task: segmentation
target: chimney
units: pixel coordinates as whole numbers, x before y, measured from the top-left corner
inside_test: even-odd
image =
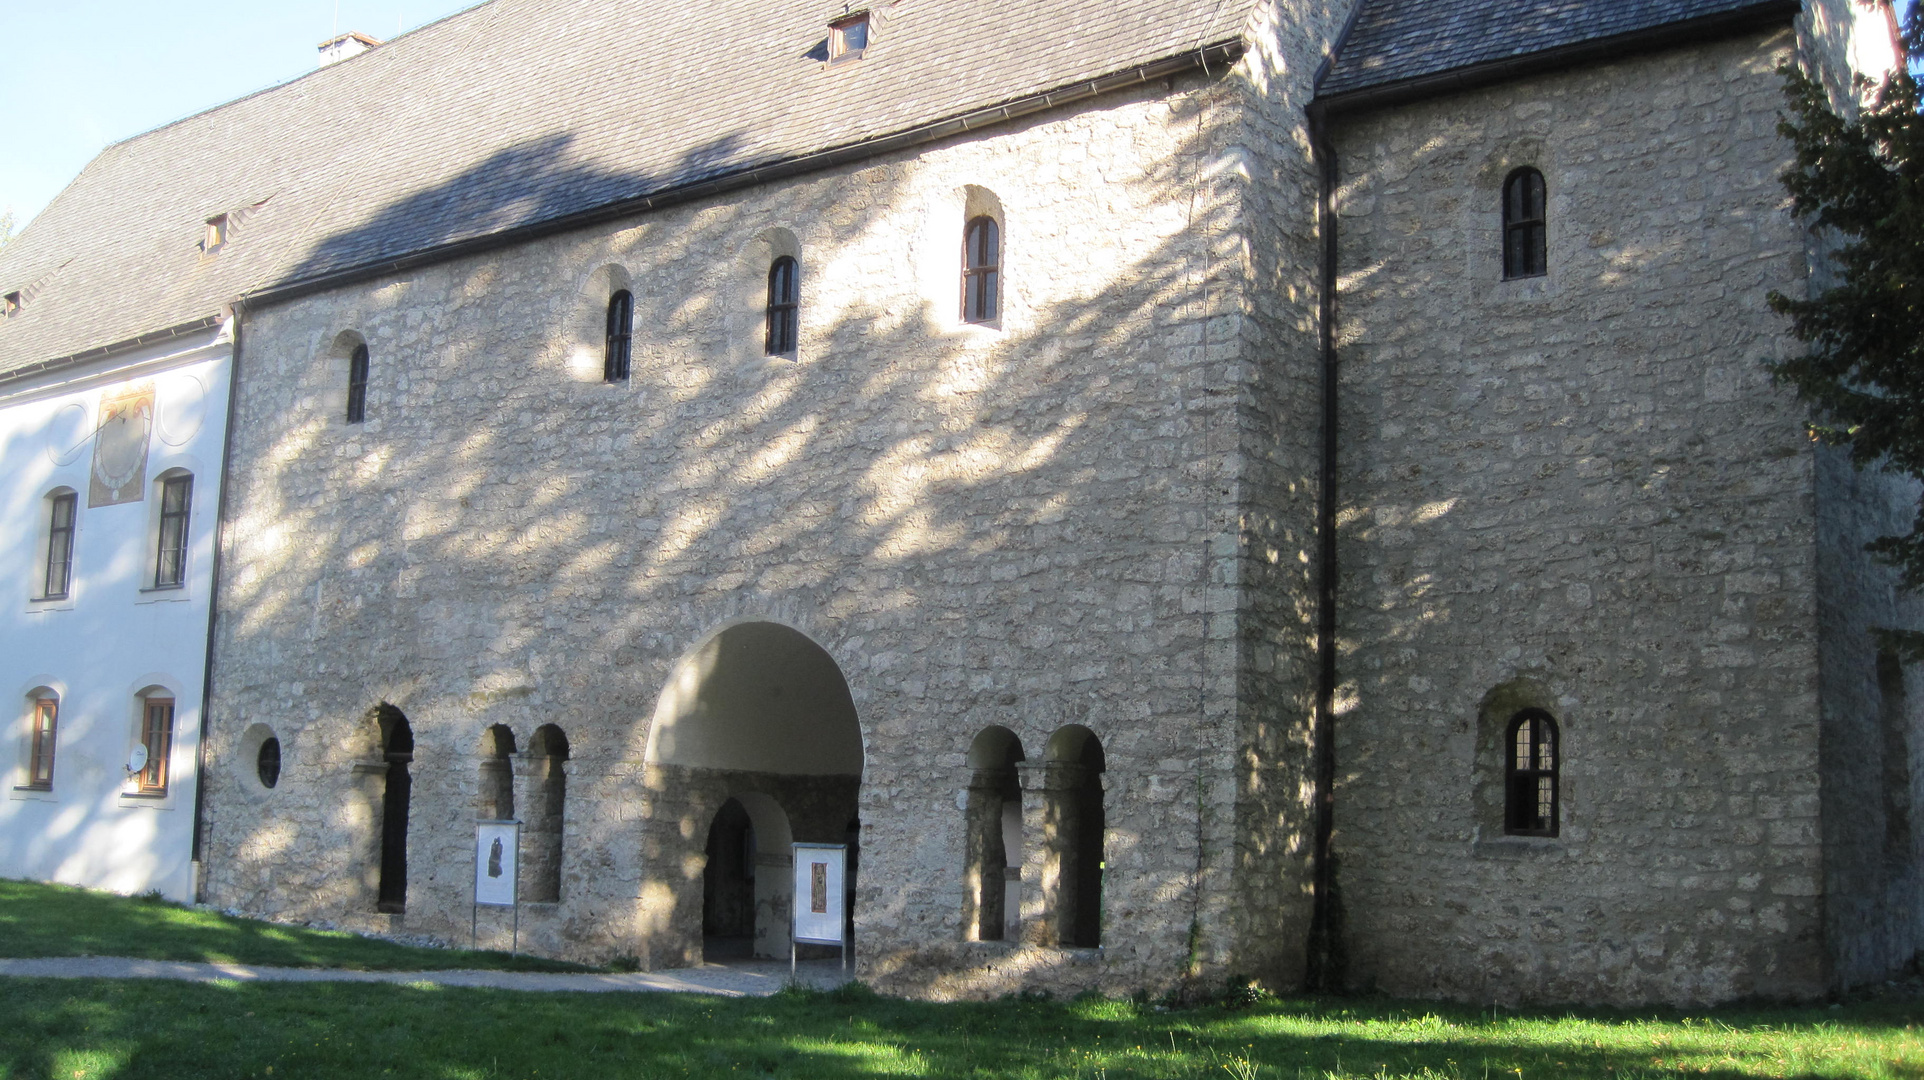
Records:
[[[319,54],[318,67],[325,67],[353,57],[383,44],[380,40],[357,32],[347,32],[325,41],[318,46]]]

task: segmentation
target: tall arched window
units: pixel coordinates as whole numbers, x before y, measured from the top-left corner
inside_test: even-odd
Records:
[[[775,259],[769,270],[766,313],[765,355],[786,357],[797,350],[799,302],[797,263],[793,257],[785,256]]]
[[[1099,738],[1085,726],[1069,725],[1052,734],[1047,747],[1048,768],[1044,794],[1046,864],[1040,884],[1054,944],[1069,947],[1098,947],[1101,942],[1106,823],[1102,777],[1107,762]]]
[[[133,775],[137,791],[143,795],[164,796],[168,791],[175,716],[175,699],[164,688],[156,688],[141,697],[140,743],[145,752],[145,761],[141,770]]]
[[[1514,170],[1505,181],[1503,192],[1504,258],[1504,279],[1510,279],[1547,275],[1546,189],[1543,175],[1533,167]]]
[[[411,792],[410,768],[414,747],[410,724],[401,711],[384,703],[377,711],[386,766],[383,786],[377,910],[384,913],[401,913],[405,911],[407,888],[407,842]]]
[[[1517,714],[1509,724],[1506,738],[1505,797],[1505,832],[1511,835],[1554,836],[1558,834],[1559,800],[1559,772],[1558,729],[1555,721],[1548,713],[1538,709],[1529,709]]]
[[[556,902],[560,901],[566,778],[563,766],[569,755],[568,741],[559,727],[549,724],[538,728],[530,739],[526,757],[530,782],[527,803],[524,807],[522,900],[529,902]]]
[[[512,762],[516,747],[513,732],[505,725],[497,724],[488,728],[483,737],[483,757],[480,767],[479,788],[476,812],[479,820],[507,821],[514,819],[514,800]]]
[[[999,227],[993,216],[981,215],[970,220],[965,228],[964,294],[963,317],[966,322],[986,323],[995,321],[999,315],[999,266],[1000,260]]]
[[[616,292],[611,296],[607,311],[604,362],[604,381],[611,383],[629,380],[632,335],[633,301],[631,292],[624,289]]]
[[[364,343],[355,345],[350,356],[345,420],[354,425],[365,421],[367,387],[369,376],[370,356],[368,346]]]
[[[45,791],[51,790],[53,786],[59,703],[57,694],[49,689],[43,688],[33,695],[30,715],[31,731],[28,766],[23,787]]]
[[[967,841],[965,874],[968,908],[965,914],[965,931],[972,940],[1007,940],[1019,925],[1021,876],[1023,862],[1021,789],[1015,764],[1025,759],[1019,739],[1004,727],[989,727],[977,736],[969,751],[971,778],[966,804]]]

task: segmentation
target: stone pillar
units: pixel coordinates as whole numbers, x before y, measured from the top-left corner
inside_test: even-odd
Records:
[[[357,906],[361,911],[374,912],[378,901],[381,867],[384,818],[384,798],[388,766],[385,760],[355,762],[352,766],[352,776],[347,798],[360,804],[352,808],[351,818],[360,818],[369,823],[357,839],[352,853],[353,869],[361,883],[361,896]]]
[[[760,958],[787,959],[790,951],[793,861],[789,852],[771,852],[758,850],[755,857],[754,910],[754,935],[753,956]]]
[[[977,769],[972,771],[965,804],[964,935],[971,940],[997,940],[1003,937],[1006,923],[1004,901],[1007,859],[1002,834],[1002,810],[1009,781],[1007,769]]]
[[[1052,946],[1058,943],[1057,929],[1052,918],[1055,880],[1060,868],[1053,856],[1053,802],[1048,791],[1050,768],[1047,762],[1025,762],[1015,766],[1021,788],[1024,857],[1021,872],[1020,941],[1026,944]]]

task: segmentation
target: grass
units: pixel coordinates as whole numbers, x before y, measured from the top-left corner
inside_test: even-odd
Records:
[[[1105,1000],[938,1005],[877,998],[858,988],[745,1000],[670,994],[543,994],[395,985],[200,984],[15,979],[0,982],[0,1079],[23,1080],[380,1077],[450,1080],[719,1077],[867,1078],[932,1077],[1106,1080],[1327,1080],[1331,1078],[1484,1080],[1817,1077],[1906,1078],[1924,1076],[1924,1055],[1914,1002],[1867,1002],[1844,1007],[1695,1013],[1521,1013],[1356,1000],[1271,1001],[1242,1010],[1204,1009],[1159,1013]]]
[[[1891,997],[1832,1006],[1697,1011],[1505,1011],[1367,999],[1262,1000],[1243,1009],[1209,1008],[1163,1012],[1103,999],[940,1005],[879,998],[858,987],[746,1000],[671,994],[537,994],[428,985],[221,983],[0,978],[0,1080],[277,1080],[352,1077],[440,1080],[566,1080],[570,1078],[789,1077],[813,1080],[906,1077],[1108,1080],[1522,1080],[1587,1076],[1606,1080],[1812,1078],[1924,1079],[1924,999]],[[0,956],[105,955],[382,969],[567,967],[503,954],[413,948],[346,935],[285,927],[169,905],[53,886],[0,881]]]
[[[223,962],[260,965],[409,971],[447,969],[542,971],[584,971],[580,965],[496,952],[411,947],[348,933],[313,930],[233,917],[148,898],[133,898],[71,887],[0,879],[0,955],[9,958],[115,956],[154,960]]]

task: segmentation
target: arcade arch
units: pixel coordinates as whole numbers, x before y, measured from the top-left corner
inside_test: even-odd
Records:
[[[646,753],[649,787],[658,793],[648,824],[651,851],[660,853],[656,882],[673,893],[668,952],[690,963],[704,955],[704,936],[752,939],[752,955],[779,958],[788,954],[790,846],[791,842],[851,843],[863,766],[862,733],[847,682],[832,657],[809,637],[777,622],[744,622],[715,632],[676,664],[656,706]]]

